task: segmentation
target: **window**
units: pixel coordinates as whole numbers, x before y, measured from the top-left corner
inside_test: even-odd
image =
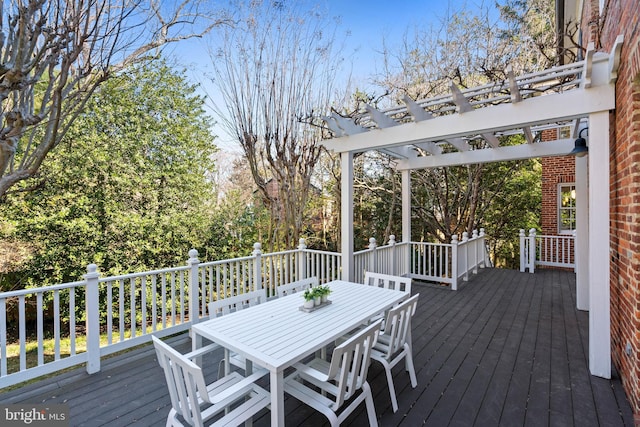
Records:
[[[571,138],[571,127],[567,126],[563,127],[562,126],[559,130],[559,139],[567,139]]]
[[[575,183],[563,183],[558,186],[558,230],[560,234],[571,234],[576,227],[576,198]]]

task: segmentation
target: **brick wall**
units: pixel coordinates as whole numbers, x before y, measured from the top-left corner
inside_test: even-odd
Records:
[[[542,170],[542,180],[541,184],[542,194],[541,225],[541,231],[543,235],[558,235],[558,212],[557,208],[558,196],[557,191],[559,183],[571,183],[575,181],[575,158],[568,156],[561,156],[559,157],[546,157],[541,160]],[[542,141],[550,141],[558,139],[558,133],[557,129],[550,129],[542,132]]]
[[[613,361],[622,378],[624,386],[633,409],[636,425],[640,427],[640,30],[638,0],[608,0],[601,16],[596,13],[598,0],[586,0],[583,12],[583,32],[590,35],[592,41],[605,52],[610,52],[617,34],[624,34],[624,42],[616,87],[616,110],[611,115],[610,162],[611,256],[611,324]],[[630,345],[630,355],[626,351],[626,346]]]

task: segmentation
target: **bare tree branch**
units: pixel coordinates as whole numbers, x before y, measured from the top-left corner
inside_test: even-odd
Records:
[[[214,71],[214,82],[221,95],[222,103],[214,106],[220,121],[239,143],[249,164],[253,179],[271,213],[271,233],[275,237],[269,244],[271,248],[280,244],[290,247],[296,245],[304,227],[303,214],[309,198],[311,175],[321,152],[319,142],[323,134],[322,128],[309,123],[309,117],[319,117],[329,111],[336,74],[342,58],[339,50],[335,49],[335,26],[323,19],[324,14],[314,10],[309,12],[286,6],[282,3],[252,2],[248,9],[240,12],[242,16],[236,28],[225,28],[220,47],[212,47],[212,63]],[[270,191],[268,184],[275,181],[276,192]]]
[[[35,175],[49,152],[61,142],[69,128],[97,87],[113,75],[134,63],[147,59],[164,45],[193,37],[198,37],[215,27],[230,22],[219,14],[212,14],[200,9],[199,0],[185,0],[172,9],[163,2],[139,0],[10,0],[4,3],[0,23],[0,118],[2,125],[0,132],[0,199],[14,185]]]

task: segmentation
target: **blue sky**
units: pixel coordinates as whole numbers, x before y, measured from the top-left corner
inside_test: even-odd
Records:
[[[482,2],[476,3],[463,0],[382,0],[360,1],[338,0],[324,0],[321,4],[326,7],[330,14],[341,18],[342,29],[351,33],[347,38],[347,54],[353,53],[354,71],[354,77],[366,78],[380,67],[383,37],[390,47],[397,46],[402,40],[403,35],[409,30],[410,34],[416,27],[426,29],[431,25],[438,26],[442,18],[465,8],[477,9],[482,7]]]
[[[407,31],[411,32],[416,28],[427,29],[432,25],[438,27],[443,18],[464,9],[478,10],[489,6],[493,7],[493,2],[487,4],[481,0],[379,0],[361,1],[357,0],[304,0],[308,6],[317,5],[322,10],[326,11],[329,17],[340,17],[339,31],[343,34],[348,34],[345,40],[346,45],[344,52],[346,61],[351,64],[352,79],[360,89],[367,89],[374,74],[382,72],[382,55],[383,37],[389,48],[397,47]],[[164,52],[175,57],[189,70],[189,74],[195,83],[199,83],[205,88],[204,92],[212,96],[212,91],[207,89],[211,84],[205,75],[211,63],[203,41],[199,39],[180,42]],[[228,142],[223,132],[217,132],[220,138],[216,141],[223,146]]]

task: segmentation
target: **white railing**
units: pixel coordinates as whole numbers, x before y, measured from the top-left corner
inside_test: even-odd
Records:
[[[394,235],[390,235],[388,245],[378,247],[376,241],[373,237],[369,239],[369,248],[365,250],[359,251],[354,253],[354,267],[355,275],[354,280],[359,283],[364,283],[364,275],[366,271],[371,271],[386,274],[404,276],[409,274],[408,263],[408,249],[410,244],[405,242],[397,243]]]
[[[536,230],[531,228],[527,237],[525,234],[525,229],[521,229],[519,233],[520,245],[520,271],[524,273],[527,269],[532,274],[535,270],[535,266],[541,266],[565,268],[576,268],[575,261],[575,235],[537,235]]]
[[[418,279],[449,285],[452,290],[457,290],[459,281],[469,281],[469,273],[478,274],[478,268],[483,268],[492,265],[486,247],[486,238],[483,227],[479,231],[473,230],[471,239],[465,231],[460,242],[457,235],[453,235],[451,244],[425,243],[411,243],[415,246],[412,251],[411,277]]]
[[[164,336],[187,330],[205,314],[207,302],[265,287],[273,296],[278,285],[314,275],[323,283],[340,278],[341,260],[340,254],[307,249],[302,239],[299,248],[294,250],[262,255],[259,244],[254,245],[252,256],[227,260],[199,263],[197,250],[191,250],[185,266],[110,277],[100,277],[94,264],[89,265],[84,280],[65,284],[0,293],[0,388],[73,366],[86,363],[87,373],[99,372],[101,357],[147,342],[151,333]],[[10,337],[16,351],[9,355]],[[45,341],[52,342],[52,351],[45,347]],[[10,366],[9,360],[17,361]]]
[[[365,271],[370,271],[393,275],[408,276],[416,279],[448,285],[452,290],[456,290],[460,279],[468,281],[470,272],[477,273],[479,268],[491,265],[486,245],[486,237],[482,228],[479,233],[475,229],[469,239],[467,232],[463,233],[462,241],[458,241],[457,235],[452,236],[452,244],[428,243],[424,242],[396,243],[395,236],[391,235],[387,246],[377,247],[375,238],[370,238],[369,249],[364,250],[354,253],[355,280],[363,283]]]
[[[206,304],[210,301],[263,288],[267,289],[268,295],[275,295],[277,286],[315,275],[323,284],[341,277],[342,257],[337,253],[309,250],[302,239],[296,250],[262,254],[260,243],[255,244],[251,256],[219,261],[199,262],[197,250],[191,250],[185,266],[101,278],[96,265],[88,265],[84,280],[52,286],[0,293],[0,388],[84,363],[88,373],[99,372],[101,357],[150,341],[150,334],[164,336],[184,331],[206,314]],[[357,281],[362,282],[366,270],[448,283],[455,290],[459,278],[468,279],[468,273],[488,263],[484,246],[484,232],[469,239],[464,235],[462,241],[444,245],[421,243],[397,243],[392,235],[388,245],[380,247],[371,239],[369,249],[353,254]]]
[[[412,243],[411,254],[411,276],[416,279],[449,285],[455,289],[457,282],[457,263],[453,258],[454,244],[457,248],[456,241],[448,244],[420,242]]]

